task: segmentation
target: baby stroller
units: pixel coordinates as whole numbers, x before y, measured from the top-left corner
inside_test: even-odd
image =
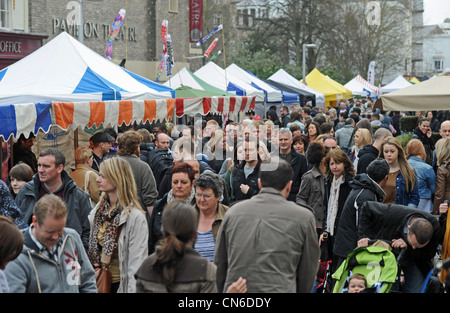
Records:
[[[342,293],[348,291],[348,282],[350,277],[354,274],[362,274],[366,279],[367,283],[367,287],[364,292],[375,293],[388,293],[395,282],[398,276],[399,269],[396,256],[391,251],[389,245],[385,246],[376,242],[375,245],[367,247],[360,247],[355,249],[349,253],[346,259],[340,266],[332,276],[335,281],[333,293]]]

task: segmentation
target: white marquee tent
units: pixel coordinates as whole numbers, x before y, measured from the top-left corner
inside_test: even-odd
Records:
[[[239,78],[243,81],[252,86],[265,92],[266,96],[265,100],[269,103],[278,103],[283,100],[283,96],[281,91],[271,86],[257,77],[249,73],[233,63],[226,68],[227,72]]]
[[[309,87],[301,82],[297,79],[288,73],[283,69],[279,69],[279,70],[267,79],[277,82],[282,83],[289,86],[304,90],[311,93],[315,94],[316,100],[316,105],[320,107],[324,107],[325,101],[325,95],[322,93]]]
[[[398,77],[393,80],[393,81],[386,85],[381,87],[381,92],[384,93],[382,94],[391,92],[413,85],[405,79],[402,75],[399,75]]]
[[[0,71],[0,105],[26,103],[46,101],[90,101],[123,100],[166,99],[175,97],[175,91],[167,87],[130,72],[103,57],[79,42],[67,33],[63,32],[40,48],[24,58]]]
[[[353,94],[354,95],[358,95],[363,97],[370,96],[374,96],[378,95],[378,90],[379,88],[371,84],[361,76],[359,74],[355,77],[346,84],[343,86],[350,90]]]
[[[256,102],[264,102],[265,98],[264,91],[256,88],[236,77],[213,62],[209,62],[193,73],[198,77],[209,84],[219,89],[228,91],[232,92],[236,95],[241,96],[256,97]]]

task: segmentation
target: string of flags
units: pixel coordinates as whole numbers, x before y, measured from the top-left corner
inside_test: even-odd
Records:
[[[163,20],[161,24],[161,34],[163,45],[163,51],[157,71],[156,82],[159,82],[160,77],[164,69],[166,69],[166,73],[168,77],[172,75],[172,69],[174,62],[173,49],[173,45],[171,36],[168,32],[168,20]],[[111,61],[112,51],[113,44],[124,22],[126,13],[125,9],[121,9],[112,24],[106,46],[105,53],[105,57]],[[216,33],[223,29],[222,23],[216,27],[208,34],[197,42],[196,45],[200,46]],[[217,45],[219,38],[215,38],[204,53],[203,57],[209,57]],[[210,61],[220,55],[222,51],[219,51],[209,59]]]
[[[111,60],[112,52],[112,48],[114,41],[118,34],[123,24],[125,17],[126,12],[125,9],[121,9],[116,17],[113,22],[111,27],[106,45],[105,53],[105,57],[110,60]]]
[[[222,23],[215,28],[208,34],[197,42],[196,45],[199,46],[200,46],[212,36],[218,32],[223,29]],[[219,39],[217,38],[216,37],[207,49],[204,54],[204,57],[209,57],[211,53],[217,45]],[[210,61],[222,53],[221,52],[220,50],[219,52],[212,57],[211,57]]]

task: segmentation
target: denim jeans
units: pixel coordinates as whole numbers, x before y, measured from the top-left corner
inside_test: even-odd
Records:
[[[422,289],[425,280],[424,276],[415,263],[413,259],[405,255],[401,261],[401,269],[403,270],[404,276],[405,281],[402,287],[402,293],[420,293]]]

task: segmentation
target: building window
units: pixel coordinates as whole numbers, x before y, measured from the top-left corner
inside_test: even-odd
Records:
[[[169,12],[171,12],[178,13],[178,0],[169,0]]]
[[[435,72],[436,71],[442,71],[444,66],[443,65],[443,60],[436,60],[438,61],[434,61]]]
[[[7,29],[11,29],[12,25],[12,21],[11,14],[12,12],[11,7],[12,1],[10,0],[0,0],[0,28]]]

